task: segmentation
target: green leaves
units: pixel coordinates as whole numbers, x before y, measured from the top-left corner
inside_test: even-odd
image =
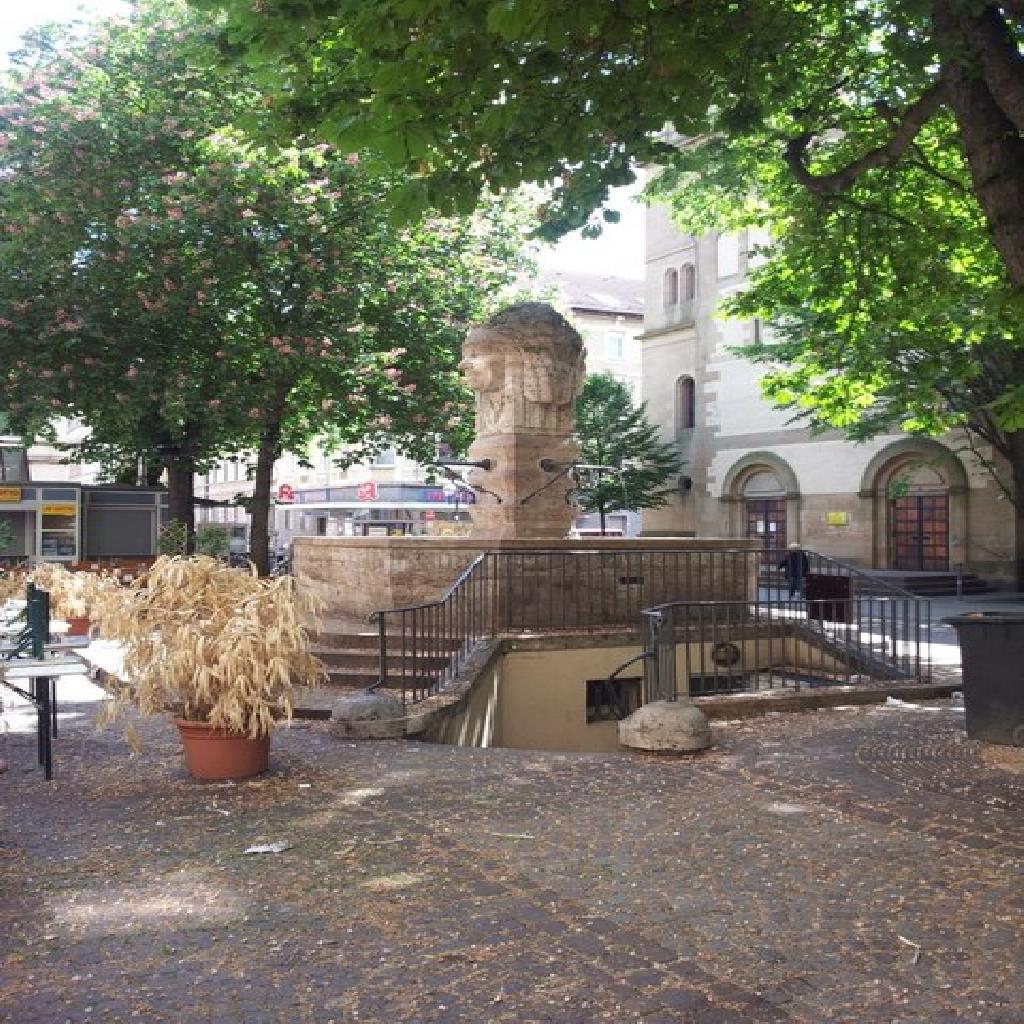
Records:
[[[474,220],[446,219],[429,212],[424,182],[394,174],[380,158],[317,145],[264,148],[227,126],[262,103],[255,81],[203,51],[203,23],[169,18],[163,7],[130,29],[101,30],[54,56],[39,55],[34,73],[48,99],[40,100],[17,79],[0,96],[5,165],[12,168],[0,197],[3,223],[25,226],[0,235],[0,354],[7,377],[7,404],[25,426],[40,412],[84,418],[92,433],[84,453],[118,466],[170,442],[199,470],[241,449],[306,450],[315,437],[330,445],[432,447],[435,432],[449,433],[456,445],[466,442],[465,395],[454,368],[467,322],[483,317],[519,267],[523,217],[511,202],[485,204]],[[431,144],[426,129],[410,133],[422,150]]]

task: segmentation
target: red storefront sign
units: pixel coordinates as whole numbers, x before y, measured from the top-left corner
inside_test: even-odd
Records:
[[[277,501],[280,503],[293,503],[295,499],[295,492],[291,485],[284,483],[279,486],[277,493]]]
[[[356,491],[357,500],[362,501],[372,501],[377,499],[378,495],[377,483],[373,481],[368,481],[358,485]]]

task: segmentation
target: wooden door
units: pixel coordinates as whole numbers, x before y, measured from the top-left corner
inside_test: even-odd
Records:
[[[913,495],[892,499],[891,515],[893,568],[908,571],[949,571],[949,503],[947,494]]]
[[[772,569],[776,567],[782,559],[786,549],[786,498],[768,498],[766,499],[747,499],[745,503],[746,511],[746,537],[761,542],[761,567]]]

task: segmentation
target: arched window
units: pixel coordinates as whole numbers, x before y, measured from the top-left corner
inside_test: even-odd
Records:
[[[664,287],[664,302],[665,306],[674,306],[678,304],[679,300],[679,278],[678,273],[673,267],[665,272]]]
[[[695,397],[695,380],[689,376],[680,376],[676,382],[676,430],[677,434],[685,430],[694,428],[696,416]]]
[[[688,263],[681,268],[681,283],[682,297],[683,301],[691,301],[695,298],[696,290],[696,274],[694,264]]]

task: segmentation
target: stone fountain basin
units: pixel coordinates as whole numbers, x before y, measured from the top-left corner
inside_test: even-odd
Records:
[[[323,617],[363,621],[374,611],[426,603],[441,598],[473,560],[484,551],[516,552],[504,566],[525,594],[539,600],[550,599],[550,587],[558,587],[559,601],[585,589],[591,599],[595,588],[643,587],[645,568],[657,570],[660,552],[702,552],[755,550],[751,541],[731,539],[645,537],[641,538],[564,538],[492,539],[477,537],[304,537],[294,540],[292,569],[300,588],[324,602]],[[702,600],[743,600],[750,595],[752,583],[747,567],[754,567],[754,558],[743,559],[735,573],[722,574],[719,559],[705,559],[706,571],[695,557],[693,571],[709,577],[699,581]],[[649,605],[693,595],[675,593],[670,583],[656,588],[644,587],[643,602]],[[622,558],[572,558],[572,552],[583,556],[595,553],[620,554]],[[719,570],[712,577],[712,564]],[[550,553],[548,560],[538,552]]]

